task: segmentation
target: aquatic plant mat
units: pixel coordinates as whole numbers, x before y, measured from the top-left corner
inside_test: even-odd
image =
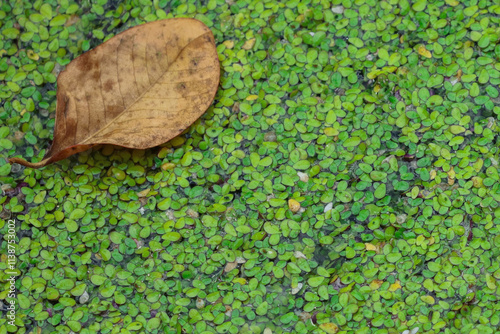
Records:
[[[500,235],[499,134],[500,96],[500,7],[497,1],[456,0],[232,1],[105,0],[85,1],[4,1],[0,1],[0,170],[1,196],[0,333],[83,333],[257,333],[379,333],[497,333],[500,322]],[[41,161],[50,145],[54,129],[57,75],[75,58],[130,27],[174,16],[196,18],[209,27],[214,36],[221,68],[220,84],[212,105],[191,127],[167,143],[144,151],[102,145],[36,170],[7,162],[9,158],[22,157],[33,162]]]

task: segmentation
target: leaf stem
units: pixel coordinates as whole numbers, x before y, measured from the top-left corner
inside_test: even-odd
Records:
[[[49,162],[50,164],[50,159],[45,159],[39,162],[35,163],[29,162],[21,158],[13,157],[15,158],[10,158],[9,161],[10,164],[17,163],[22,165],[26,167],[35,168],[40,168],[46,166]]]

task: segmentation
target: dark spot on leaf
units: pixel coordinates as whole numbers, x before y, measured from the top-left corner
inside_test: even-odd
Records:
[[[117,113],[118,112],[122,111],[122,108],[120,106],[114,105],[110,105],[112,106],[107,106],[106,111],[107,114],[109,114],[113,115]]]
[[[178,83],[175,88],[176,92],[183,93],[186,88],[186,84],[183,82],[179,83]]]
[[[110,79],[109,79],[104,83],[103,87],[105,92],[108,92],[112,90],[113,88],[113,81]]]
[[[92,67],[91,64],[90,57],[83,57],[79,59],[80,60],[76,63],[78,66],[78,67],[81,71],[85,71]]]

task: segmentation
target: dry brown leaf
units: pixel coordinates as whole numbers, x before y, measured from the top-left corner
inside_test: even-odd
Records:
[[[56,119],[53,143],[41,162],[31,163],[19,158],[11,158],[10,161],[34,168],[42,167],[99,144],[111,144],[129,148],[144,149],[159,145],[177,136],[203,114],[212,102],[219,83],[220,67],[213,35],[209,28],[196,19],[177,18],[157,21],[138,26],[119,34],[92,50],[73,60],[59,76],[57,82],[57,98]]]

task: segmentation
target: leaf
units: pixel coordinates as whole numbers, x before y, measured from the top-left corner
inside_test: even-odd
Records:
[[[320,276],[316,276],[308,279],[308,284],[312,287],[316,287],[320,285],[324,280],[324,277]]]
[[[324,323],[319,326],[324,332],[329,334],[333,334],[337,333],[339,329],[337,325],[333,323]]]
[[[431,52],[429,50],[428,51],[424,45],[420,45],[418,49],[418,51],[419,55],[423,56],[427,58],[431,58],[432,56]]]
[[[155,21],[126,30],[97,47],[73,60],[59,76],[57,82],[57,102],[54,140],[43,160],[37,163],[31,163],[21,158],[11,158],[10,162],[34,168],[39,168],[68,157],[98,144],[109,144],[138,149],[145,149],[162,144],[178,135],[200,117],[213,101],[219,83],[220,67],[213,35],[209,28],[198,20],[186,18],[176,18]]]

